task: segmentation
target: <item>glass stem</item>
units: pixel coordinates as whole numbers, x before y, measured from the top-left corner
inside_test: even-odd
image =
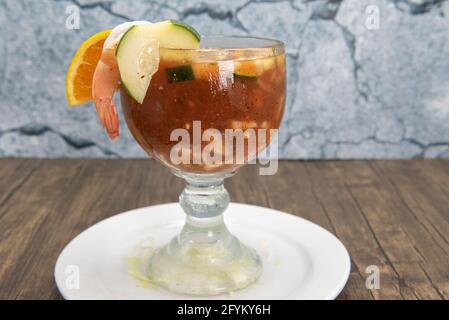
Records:
[[[178,237],[180,244],[187,243],[206,244],[210,244],[224,239],[229,233],[224,223],[223,213],[227,208],[230,201],[229,194],[223,185],[224,179],[233,174],[222,174],[200,175],[184,173],[180,176],[186,180],[186,186],[180,197],[180,204],[186,214],[186,222],[181,233]]]

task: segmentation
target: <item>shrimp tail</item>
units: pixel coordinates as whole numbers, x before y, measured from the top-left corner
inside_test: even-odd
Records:
[[[101,60],[100,60],[94,72],[92,88],[92,95],[95,103],[95,107],[101,123],[106,130],[111,140],[115,140],[119,135],[119,121],[115,103],[113,99],[114,94],[117,89],[120,77],[117,67],[113,63],[112,65],[106,64]]]
[[[110,106],[108,109],[109,111],[104,113],[103,116],[102,122],[103,126],[106,130],[111,140],[116,140],[119,136],[119,122],[115,104],[112,100]]]

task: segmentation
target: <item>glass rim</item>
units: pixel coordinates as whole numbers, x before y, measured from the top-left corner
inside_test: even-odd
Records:
[[[283,49],[275,53],[277,54],[285,52],[285,45],[283,41],[267,37],[249,36],[229,35],[231,36],[223,35],[210,35],[206,36],[201,36],[201,40],[210,38],[221,39],[247,39],[258,40],[272,43],[264,45],[256,46],[252,45],[247,47],[234,47],[230,46],[226,47],[213,46],[209,47],[192,49],[193,48],[179,48],[161,47],[160,49],[171,51],[194,52],[219,52],[227,51],[231,52],[236,51],[255,50],[266,49]]]

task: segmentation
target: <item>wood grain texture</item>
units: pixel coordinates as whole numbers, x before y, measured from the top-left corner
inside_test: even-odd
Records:
[[[256,166],[247,166],[225,183],[234,201],[269,207],[291,213],[319,224],[337,236],[347,247],[351,255],[352,267],[350,280],[338,299],[449,299],[449,159],[432,160],[376,161],[280,161],[278,174],[271,176],[258,176]],[[61,299],[53,281],[53,268],[58,255],[66,244],[81,231],[107,217],[126,210],[156,204],[176,201],[183,187],[183,181],[175,177],[165,168],[151,160],[78,160],[0,159],[0,299]],[[368,290],[365,285],[369,265],[377,265],[380,271],[380,290]]]

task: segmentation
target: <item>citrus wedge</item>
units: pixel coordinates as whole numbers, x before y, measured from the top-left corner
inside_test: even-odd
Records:
[[[111,30],[105,30],[95,34],[86,40],[78,49],[72,60],[66,75],[66,93],[69,105],[72,106],[78,105],[86,102],[92,99],[92,80],[94,73],[102,52],[104,42],[111,32]]]

